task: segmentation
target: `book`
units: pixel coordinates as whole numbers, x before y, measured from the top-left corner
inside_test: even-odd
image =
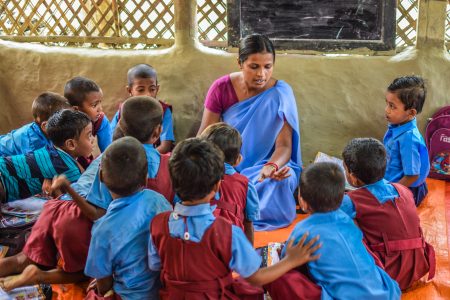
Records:
[[[314,160],[314,163],[321,162],[331,162],[337,164],[341,169],[345,176],[345,170],[343,162],[343,160],[333,156],[331,156],[322,152],[318,152]],[[345,190],[349,191],[353,190],[357,189],[356,188],[349,184],[347,179],[346,177]]]
[[[25,300],[23,299],[30,300],[42,300],[46,299],[45,295],[40,285],[36,285],[34,286],[29,286],[13,289],[12,291],[6,292],[0,287],[0,300]]]

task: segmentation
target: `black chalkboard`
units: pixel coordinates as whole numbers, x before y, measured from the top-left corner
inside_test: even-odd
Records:
[[[307,49],[323,51],[339,49],[347,49],[365,47],[374,50],[390,50],[395,48],[395,34],[396,22],[395,18],[396,6],[396,0],[228,0],[228,39],[231,46],[237,47],[240,38],[252,33],[262,33],[268,36],[278,49]]]

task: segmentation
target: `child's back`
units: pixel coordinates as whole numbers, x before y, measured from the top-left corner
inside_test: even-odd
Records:
[[[348,193],[348,197],[344,197],[341,209],[357,222],[363,233],[366,244],[375,256],[380,260],[388,274],[399,283],[400,289],[406,289],[428,272],[430,272],[430,279],[434,274],[434,249],[424,240],[413,196],[408,188],[400,184],[392,184],[383,179],[386,166],[386,153],[384,147],[378,140],[369,138],[358,138],[350,141],[343,151],[343,156],[349,182],[358,189]]]
[[[315,213],[297,225],[288,240],[299,240],[302,235],[308,231],[311,236],[320,235],[323,246],[317,253],[321,255],[319,260],[308,263],[308,269],[314,281],[322,287],[322,299],[364,299],[396,299],[400,298],[401,293],[397,284],[383,270],[376,266],[374,260],[367,251],[362,242],[363,236],[351,218],[349,218],[341,209],[326,213]]]
[[[44,129],[48,119],[57,111],[65,108],[69,108],[70,106],[65,98],[55,93],[49,92],[45,92],[40,95],[33,101],[32,110],[34,121],[10,132],[10,133],[0,136],[0,156],[10,156],[28,153],[29,152],[34,151],[51,144],[51,142],[45,134],[45,129]]]

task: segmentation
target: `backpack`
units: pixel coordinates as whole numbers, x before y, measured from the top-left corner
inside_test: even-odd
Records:
[[[429,154],[430,166],[430,172],[428,177],[438,179],[442,179],[450,182],[450,105],[441,108],[431,118],[426,128],[426,142]]]

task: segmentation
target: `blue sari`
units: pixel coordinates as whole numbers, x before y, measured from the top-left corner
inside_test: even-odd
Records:
[[[260,219],[254,222],[256,231],[271,230],[288,226],[296,218],[296,203],[293,193],[298,185],[298,181],[301,171],[301,158],[299,125],[297,108],[293,92],[289,85],[283,81],[278,81],[274,86],[261,93],[246,100],[235,104],[225,111],[222,116],[223,121],[234,127],[240,132],[243,142],[241,150],[243,160],[236,168],[240,173],[248,177],[255,186],[260,199]],[[278,181],[271,179],[266,179],[262,182],[257,182],[263,165],[268,162],[275,149],[275,142],[286,120],[293,130],[292,137],[292,148],[291,159],[286,165],[291,168],[290,172],[291,176],[284,180]]]

